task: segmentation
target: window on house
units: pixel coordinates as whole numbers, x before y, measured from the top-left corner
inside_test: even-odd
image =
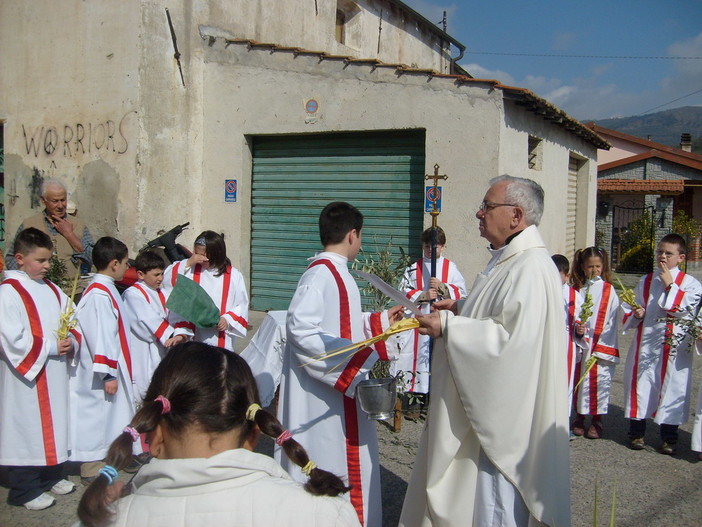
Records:
[[[336,14],[336,38],[337,42],[344,44],[345,42],[345,31],[346,17],[345,13],[341,10],[337,9]]]
[[[542,164],[543,152],[542,141],[539,137],[529,136],[528,143],[528,165],[529,169],[536,170],[542,170]]]

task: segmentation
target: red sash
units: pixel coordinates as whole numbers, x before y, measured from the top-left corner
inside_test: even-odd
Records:
[[[58,463],[51,405],[45,366],[44,365],[35,378],[42,433],[46,464],[48,466],[54,466]],[[31,350],[17,368],[18,373],[24,376],[34,365],[40,354],[43,342],[43,330],[40,317],[35,303],[29,292],[15,279],[7,279],[1,284],[12,286],[19,295],[24,305],[29,321],[33,342]],[[60,296],[57,294],[59,302],[60,309]],[[55,289],[54,293],[58,293]]]
[[[133,379],[131,358],[127,334],[124,324],[119,306],[108,287],[100,283],[92,282],[85,291],[84,296],[88,294],[93,289],[97,289],[107,293],[112,303],[113,307],[117,312],[118,316],[118,330],[121,349],[127,366],[129,378],[130,382]],[[97,352],[94,356],[94,362],[106,365],[112,369],[118,369],[118,362],[114,361],[103,355],[98,355]]]

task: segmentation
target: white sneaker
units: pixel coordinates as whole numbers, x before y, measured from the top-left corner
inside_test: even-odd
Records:
[[[65,495],[70,493],[74,491],[76,487],[70,480],[62,479],[55,484],[50,490],[53,494],[60,495]]]
[[[47,508],[51,506],[55,503],[55,499],[46,493],[42,493],[42,494],[32,500],[28,502],[24,503],[24,507],[29,510],[42,510]]]

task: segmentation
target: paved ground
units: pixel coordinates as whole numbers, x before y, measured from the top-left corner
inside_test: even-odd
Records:
[[[578,439],[570,443],[571,455],[572,527],[594,526],[593,515],[596,491],[600,526],[608,525],[612,494],[616,489],[616,526],[621,527],[661,526],[702,527],[702,463],[690,449],[691,421],[681,427],[680,452],[675,458],[659,454],[656,449],[659,444],[657,425],[649,425],[646,438],[647,446],[645,450],[636,452],[626,448],[626,425],[622,410],[623,393],[622,378],[623,366],[617,368],[609,415],[605,419],[604,438],[599,440]],[[411,470],[422,424],[404,420],[400,433],[393,432],[383,423],[378,424],[383,485],[384,511],[383,527],[396,527]],[[44,511],[34,512],[6,505],[7,488],[0,487],[0,527],[27,527],[70,526],[75,520],[75,511],[82,489],[69,496],[58,497],[56,505]],[[696,394],[702,378],[702,367],[698,359],[694,372],[693,388]],[[259,326],[264,314],[253,313],[251,336]],[[624,355],[632,337],[626,336],[619,341]],[[271,441],[262,441],[260,451],[272,452]],[[76,482],[80,479],[74,475],[69,478]],[[0,486],[3,479],[0,472]]]

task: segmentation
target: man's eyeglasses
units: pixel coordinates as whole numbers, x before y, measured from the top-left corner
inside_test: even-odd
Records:
[[[495,208],[505,206],[518,207],[518,205],[505,203],[496,203],[483,200],[478,209],[478,211],[485,213]]]

